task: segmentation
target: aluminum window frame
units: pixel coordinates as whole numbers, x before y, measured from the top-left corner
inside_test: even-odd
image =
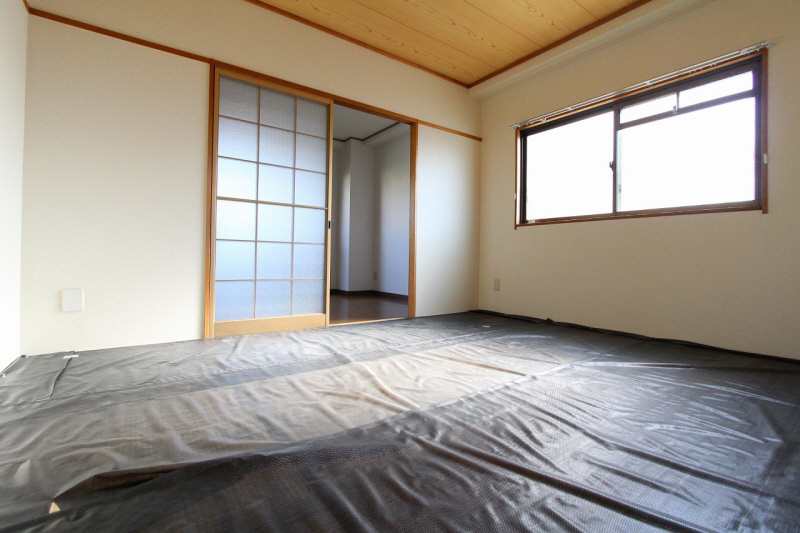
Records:
[[[587,221],[752,210],[759,210],[767,214],[767,49],[754,53],[654,87],[621,95],[585,108],[574,110],[517,130],[516,135],[516,149],[517,181],[515,197],[515,227]],[[622,130],[643,124],[697,111],[751,97],[755,97],[755,199],[750,201],[658,208],[630,211],[619,211],[619,194],[617,149],[618,133]],[[539,219],[527,219],[526,208],[528,178],[527,173],[527,138],[533,135],[608,112],[614,112],[614,146],[611,164],[613,179],[612,212],[592,215],[580,215]],[[681,108],[634,120],[620,124],[620,113],[623,108],[726,78],[749,71],[753,71],[753,89]]]

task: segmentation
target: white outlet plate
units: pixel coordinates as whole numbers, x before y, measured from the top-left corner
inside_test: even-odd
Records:
[[[75,312],[84,311],[85,304],[84,297],[84,289],[66,289],[61,291],[61,306],[63,312]]]
[[[494,285],[493,283],[494,288],[494,291],[500,291],[500,279],[494,279]]]

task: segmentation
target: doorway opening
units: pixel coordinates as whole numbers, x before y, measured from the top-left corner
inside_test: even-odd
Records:
[[[333,325],[401,318],[413,315],[409,310],[409,274],[413,275],[413,260],[410,247],[412,211],[412,172],[411,125],[392,119],[336,104],[334,108],[331,201],[330,314],[329,323]]]

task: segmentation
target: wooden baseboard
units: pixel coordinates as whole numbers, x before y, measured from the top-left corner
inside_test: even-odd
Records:
[[[372,290],[354,291],[345,291],[338,289],[331,289],[330,292],[332,295],[355,296],[377,296],[407,301],[409,296],[405,295]]]

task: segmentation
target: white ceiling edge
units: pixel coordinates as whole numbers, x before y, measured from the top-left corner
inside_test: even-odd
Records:
[[[370,147],[374,148],[405,135],[410,135],[410,125],[403,123],[397,122],[387,129],[363,141],[353,138],[344,141],[333,138],[332,146],[334,150],[341,150],[345,148],[348,142],[358,142]]]
[[[364,141],[364,144],[372,147],[376,147],[402,136],[406,134],[410,134],[410,125],[399,122],[383,131]]]
[[[655,0],[637,8],[609,22],[536,57],[468,90],[469,95],[478,100],[484,100],[507,90],[512,87],[535,78],[605,48],[708,4],[716,0]]]

